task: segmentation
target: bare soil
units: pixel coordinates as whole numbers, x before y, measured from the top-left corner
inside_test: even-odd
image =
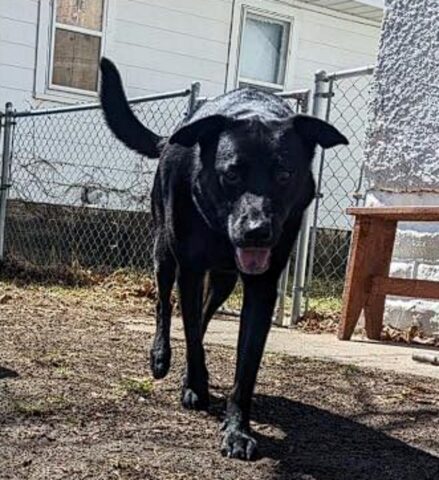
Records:
[[[184,359],[184,344],[174,341],[173,364],[170,375],[162,381],[151,381],[147,362],[148,336],[127,328],[127,318],[148,322],[153,322],[151,299],[154,293],[150,285],[129,284],[117,276],[101,285],[85,288],[15,286],[10,283],[0,283],[0,476],[2,480],[115,479],[200,479],[395,480],[439,480],[439,381],[360,369],[356,367],[266,354],[260,373],[254,403],[252,424],[260,445],[260,459],[250,463],[223,458],[219,452],[220,428],[226,397],[233,379],[235,351],[224,347],[208,346],[207,351],[213,405],[208,413],[184,411],[179,403],[180,381]]]

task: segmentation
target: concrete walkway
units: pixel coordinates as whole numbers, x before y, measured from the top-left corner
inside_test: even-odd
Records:
[[[276,327],[272,327],[268,341],[266,351],[294,356],[304,357],[355,365],[361,367],[369,367],[406,374],[411,374],[439,379],[439,366],[419,363],[412,360],[412,354],[416,351],[428,352],[438,355],[439,349],[416,346],[407,346],[400,344],[379,343],[366,340],[356,337],[350,341],[339,341],[333,334],[308,334],[297,331]],[[211,322],[206,338],[206,343],[236,347],[238,331],[238,322],[234,320],[216,319]],[[154,326],[138,319],[123,319],[128,329],[154,333]],[[173,338],[184,339],[181,318],[174,318],[172,334]]]

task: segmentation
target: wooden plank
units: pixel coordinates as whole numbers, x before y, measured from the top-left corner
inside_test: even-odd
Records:
[[[379,276],[372,279],[372,294],[376,295],[378,294],[402,296],[407,297],[431,299],[439,299],[439,282],[423,280],[398,278],[392,278]]]
[[[351,249],[347,272],[345,282],[343,297],[343,307],[341,320],[338,332],[338,338],[341,340],[349,340],[353,333],[366,299],[366,293],[363,287],[363,279],[359,276],[365,262],[366,252],[364,246],[366,242],[363,239],[367,237],[370,223],[365,219],[357,218],[354,226]]]
[[[374,276],[387,274],[387,268],[382,256],[378,252],[382,250],[383,254],[389,251],[391,256],[392,245],[388,248],[389,242],[393,243],[391,232],[396,229],[396,222],[389,222],[382,219],[373,219],[366,217],[357,217],[354,228],[352,244],[343,297],[343,311],[338,336],[342,340],[349,340],[355,328],[360,314],[368,299],[370,290],[370,279]],[[379,316],[379,310],[373,310],[370,306],[369,313],[369,331],[372,336],[376,329],[372,327],[371,319]],[[383,238],[381,232],[386,232]]]
[[[377,223],[375,230],[377,236],[374,240],[374,275],[382,277],[388,277],[390,269],[397,223],[395,222],[383,221],[378,218],[374,218],[374,223]],[[366,301],[364,308],[366,334],[369,339],[380,340],[382,330],[386,296],[381,292],[370,292]]]
[[[423,207],[412,206],[408,207],[398,206],[396,207],[370,207],[348,208],[346,213],[359,217],[363,216],[374,217],[380,217],[387,220],[402,221],[435,221],[439,222],[439,206],[421,206]]]

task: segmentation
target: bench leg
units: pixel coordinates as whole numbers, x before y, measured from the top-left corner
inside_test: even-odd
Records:
[[[375,340],[380,340],[381,335],[385,305],[385,295],[370,295],[368,298],[364,307],[365,322],[365,326],[367,338]]]
[[[381,222],[379,234],[375,241],[375,252],[376,256],[371,274],[373,276],[378,276],[387,277],[389,274],[393,249],[396,230],[396,223],[392,222]],[[382,329],[386,295],[373,292],[369,292],[364,309],[366,334],[369,339],[380,340]],[[372,287],[369,282],[369,289]]]
[[[367,239],[370,228],[370,221],[363,218],[357,218],[354,227],[350,255],[343,296],[343,308],[341,321],[338,334],[339,340],[349,340],[353,333],[359,317],[365,303],[366,297],[363,283],[365,282],[361,274],[364,269],[366,257]]]
[[[340,340],[350,340],[362,310],[367,305],[366,327],[369,338],[376,338],[380,336],[384,306],[384,295],[381,300],[376,296],[369,298],[371,278],[376,275],[388,275],[396,226],[396,222],[359,216],[356,220],[353,233],[352,245],[343,298],[343,309],[341,322],[338,334]]]

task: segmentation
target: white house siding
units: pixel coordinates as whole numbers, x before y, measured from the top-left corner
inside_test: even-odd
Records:
[[[233,0],[123,0],[108,0],[109,4],[104,54],[116,61],[121,70],[129,95],[134,96],[184,88],[195,80],[202,82],[204,95],[214,95],[224,91],[227,72],[229,43],[231,32]],[[332,71],[374,63],[379,35],[379,25],[373,25],[354,17],[308,6],[300,7],[300,2],[257,1],[249,2],[269,11],[291,9],[291,15],[295,17],[295,27],[298,31],[298,42],[293,51],[290,66],[292,72],[290,88],[310,88],[315,70],[322,69]],[[24,108],[31,104],[41,106],[42,102],[33,100],[38,12],[38,0],[1,0],[0,8],[0,105],[12,100],[18,108]]]
[[[337,17],[309,11],[305,11],[300,22],[299,43],[295,65],[295,70],[293,88],[310,88],[314,73],[318,70],[324,70],[330,72],[364,66],[375,63],[378,46],[380,30],[380,25],[371,26],[364,23],[347,20],[347,16]]]
[[[229,64],[229,45],[233,46],[239,33],[231,27],[239,13],[231,0],[108,0],[107,25],[104,46],[104,54],[115,61],[120,68],[129,97],[186,88],[194,81],[202,82],[202,94],[212,96],[223,92],[234,66]],[[147,183],[150,178],[140,157],[119,146],[108,143],[109,133],[101,122],[101,133],[96,134],[96,115],[68,115],[53,117],[46,121],[38,116],[33,127],[29,119],[22,127],[20,141],[16,143],[15,150],[32,169],[15,173],[16,185],[15,195],[21,198],[35,176],[46,179],[46,189],[52,189],[52,196],[44,194],[44,189],[32,186],[30,199],[55,203],[80,204],[84,185],[95,185],[103,191],[93,196],[98,206],[113,208],[144,208],[144,201],[138,185]],[[296,41],[290,61],[291,74],[288,89],[312,88],[314,71],[320,69],[331,71],[374,63],[380,25],[372,25],[349,16],[310,7],[300,8],[300,2],[282,2],[266,0],[247,0],[261,9],[274,12],[281,10],[293,16]],[[38,0],[0,0],[0,108],[7,101],[12,101],[16,109],[39,108],[57,103],[33,97],[37,46]],[[69,102],[94,101],[96,97],[71,98]],[[49,174],[47,161],[55,166]],[[152,118],[155,112],[147,111],[146,118]],[[68,189],[68,182],[76,185]],[[163,126],[162,134],[169,126]]]
[[[124,76],[128,90],[133,95],[137,95],[166,90],[173,90],[187,87],[194,80],[202,82],[204,94],[211,95],[221,93],[224,89],[227,61],[231,11],[231,2],[227,0],[191,0],[182,2],[178,0],[121,0],[113,3],[109,13],[110,28],[111,32],[106,49],[107,55],[117,62]]]
[[[0,110],[3,110],[5,102],[10,101],[22,108],[31,105],[34,80],[35,57],[37,32],[38,0],[1,0],[0,5]]]

